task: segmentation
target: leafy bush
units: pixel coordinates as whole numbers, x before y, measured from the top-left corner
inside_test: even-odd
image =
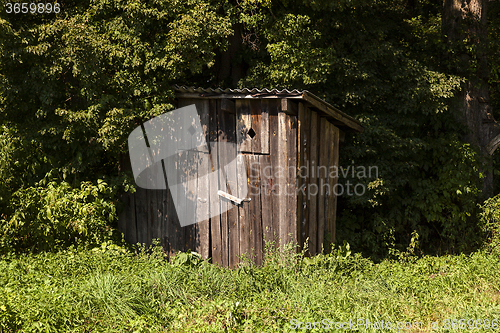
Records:
[[[72,188],[67,182],[41,182],[34,187],[23,188],[15,192],[12,199],[10,208],[14,211],[10,219],[1,221],[0,249],[5,252],[13,249],[17,251],[30,250],[34,251],[49,250],[57,250],[71,245],[80,246],[87,246],[98,245],[110,239],[119,239],[115,231],[111,226],[117,219],[115,188],[109,186],[106,182],[99,180],[96,185],[89,182],[81,183],[79,188]]]
[[[39,157],[35,152],[34,145],[26,141],[14,124],[5,124],[0,127],[0,208],[3,215],[0,218],[4,218],[10,213],[8,205],[14,192],[19,188],[24,185],[30,184],[33,180],[36,173],[40,171],[39,166]]]
[[[436,3],[424,2],[410,9],[400,1],[365,2],[367,1],[322,3],[314,2],[295,3],[289,2],[283,5],[263,2],[253,11],[243,7],[242,22],[255,32],[267,53],[260,58],[257,53],[246,77],[241,81],[240,86],[263,86],[307,89],[360,121],[366,130],[361,134],[347,134],[341,148],[339,165],[345,169],[351,165],[378,168],[378,174],[370,178],[345,177],[338,180],[342,185],[361,183],[366,190],[361,196],[342,194],[338,200],[337,240],[347,240],[356,251],[383,256],[405,250],[410,243],[413,232],[418,232],[422,250],[430,252],[467,250],[475,245],[478,220],[474,220],[477,200],[480,193],[480,165],[479,156],[473,147],[463,142],[465,130],[458,122],[453,100],[458,94],[465,79],[450,70],[447,47],[442,41],[441,18],[442,6]],[[267,5],[271,10],[263,10]]]
[[[468,144],[463,143],[454,135],[441,135],[437,138],[428,137],[418,145],[404,146],[398,149],[384,148],[384,144],[398,144],[395,139],[386,138],[369,125],[366,132],[357,144],[350,143],[343,162],[348,163],[347,158],[354,158],[357,165],[378,166],[378,178],[353,178],[350,173],[344,178],[339,179],[340,183],[363,184],[366,190],[363,196],[345,195],[339,198],[339,207],[342,207],[337,225],[338,239],[346,239],[352,244],[354,249],[369,254],[380,254],[404,251],[410,243],[413,231],[419,234],[421,248],[427,252],[452,251],[466,251],[480,243],[477,219],[477,199],[480,193],[479,186],[480,177],[478,155]],[[370,147],[371,154],[364,151],[366,146]],[[407,138],[408,143],[415,140]]]
[[[485,234],[490,246],[494,248],[500,246],[500,194],[486,200],[481,207],[480,218],[481,216],[481,224],[482,230]]]

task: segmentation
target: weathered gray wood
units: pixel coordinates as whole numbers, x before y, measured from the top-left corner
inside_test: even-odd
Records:
[[[329,180],[330,182],[331,194],[328,199],[328,221],[329,229],[331,236],[331,242],[334,243],[336,242],[336,215],[337,197],[335,193],[334,189],[338,181],[338,177],[330,177]],[[338,166],[339,162],[339,129],[332,124],[328,124],[330,135],[329,135],[332,139],[332,143],[329,154],[330,156],[330,162],[332,166]]]
[[[251,148],[252,153],[261,153],[262,151],[261,143],[262,137],[262,133],[265,130],[261,126],[261,100],[250,100],[251,122],[251,127],[255,133],[255,136],[251,140],[252,150]]]
[[[137,243],[137,231],[136,227],[135,204],[135,195],[131,193],[124,193],[122,197],[123,206],[123,210],[120,215],[119,219],[120,223],[119,226],[119,231],[123,233],[125,240],[130,243],[133,244]]]
[[[328,174],[329,157],[328,155],[329,147],[333,144],[328,127],[329,123],[326,118],[322,117],[320,119],[320,131],[319,135],[322,141],[319,148],[319,161],[317,166],[318,174],[318,231],[317,252],[323,252],[323,244],[326,222],[328,218],[328,202],[329,192],[327,193],[329,185]]]
[[[137,230],[137,242],[143,244],[147,244],[148,232],[148,209],[147,194],[147,190],[143,189],[144,188],[137,187],[135,195],[135,202]]]
[[[192,210],[189,210],[188,201],[190,198],[190,191],[193,187],[193,183],[189,181],[190,172],[187,168],[188,164],[192,163],[193,152],[185,151],[177,155],[176,168],[179,184],[183,184],[182,188],[178,191],[176,208],[180,223],[182,218],[190,218],[187,216],[195,214]],[[192,229],[188,226],[181,226],[181,233],[183,233],[183,242],[181,251],[186,251],[192,249]]]
[[[136,204],[135,195],[133,194],[129,194],[130,204],[130,206],[128,210],[130,214],[130,218],[128,221],[127,226],[131,241],[132,244],[136,244],[138,242],[137,231],[137,223],[136,208]]]
[[[239,255],[249,256],[251,248],[251,238],[250,234],[251,230],[251,223],[250,206],[248,202],[243,202],[242,205],[238,206],[239,220]],[[238,155],[237,169],[238,181],[238,196],[242,197],[246,191],[250,192],[251,189],[248,182],[250,177],[249,170],[250,159],[253,155]]]
[[[277,197],[279,204],[279,214],[278,212],[280,246],[283,250],[289,239],[289,221],[287,220],[288,212],[288,200],[287,196],[288,185],[287,164],[288,160],[287,155],[287,115],[282,112],[278,112],[278,149],[275,153],[278,157],[278,169],[276,174],[276,183],[279,189],[279,192]]]
[[[168,251],[167,237],[168,237],[168,199],[168,190],[162,190],[158,192],[158,199],[160,203],[160,212],[159,210],[160,220],[159,228],[158,232],[160,236],[160,242],[162,247],[164,251]]]
[[[272,211],[273,203],[272,205],[273,195],[271,194],[272,186],[272,172],[269,155],[259,155],[260,172],[260,176],[261,184],[260,189],[262,217],[262,225],[263,237],[264,251],[266,243],[271,243],[274,239],[272,219]]]
[[[164,195],[165,190],[158,190],[157,193],[158,210],[157,212],[158,220],[156,232],[158,238],[161,246],[163,247],[164,238],[165,230],[164,232],[165,210],[165,204],[166,198]]]
[[[210,158],[210,168],[211,172],[217,172],[219,168],[218,151],[219,145],[214,143],[218,140],[218,115],[221,101],[211,100],[210,102],[209,117],[209,140],[211,145]],[[222,265],[222,246],[221,223],[221,216],[219,215],[211,216],[210,223],[211,249],[212,263],[218,265]],[[216,192],[219,188],[219,177],[210,177],[209,189],[210,207],[211,212],[220,211],[220,202]]]
[[[117,224],[118,231],[122,233],[125,240],[126,238],[127,240],[127,232],[126,234],[127,225],[129,217],[127,214],[128,207],[130,202],[130,200],[128,197],[128,193],[124,193],[120,196],[120,200],[122,205],[122,211],[120,212]]]
[[[148,227],[148,234],[147,245],[148,247],[152,245],[152,240],[160,237],[157,232],[158,230],[159,219],[158,214],[158,205],[157,194],[158,190],[147,190],[147,194],[149,207],[148,218],[149,216]]]
[[[168,248],[167,248],[169,259],[173,259],[179,251],[185,251],[185,241],[186,237],[184,228],[180,227],[180,221],[179,216],[183,215],[184,211],[178,211],[175,205],[176,201],[180,195],[179,193],[170,192],[168,180],[167,178],[167,188],[169,200],[168,201],[168,208],[167,223],[168,235],[167,240],[168,244]],[[165,171],[170,170],[170,175],[174,176],[170,180],[174,186],[180,176],[181,161],[180,154],[175,155],[163,160]],[[179,99],[178,108],[180,108],[189,105],[186,99]],[[180,126],[184,126],[184,124],[180,124]]]
[[[250,251],[255,264],[260,265],[262,262],[263,240],[262,223],[261,193],[261,183],[259,159],[259,155],[251,155],[246,157],[249,163],[248,167],[249,181],[249,196],[251,200],[248,204],[249,208],[249,222]]]
[[[337,109],[331,105],[321,100],[317,97],[310,93],[305,91],[302,96],[304,100],[309,102],[317,108],[334,119],[338,121],[343,124],[343,127],[362,133],[364,129],[360,123],[355,119],[349,116]]]
[[[220,200],[221,206],[221,227],[222,233],[223,265],[233,267],[237,264],[239,253],[239,245],[238,208],[225,200]],[[232,183],[232,180],[237,179],[237,170],[230,162],[237,156],[237,147],[228,144],[224,149],[219,149],[219,168],[224,168],[226,177],[224,180],[224,174],[219,173],[219,189],[226,189],[226,193],[237,191],[237,183]],[[231,142],[236,144],[236,118],[234,113],[230,113],[226,111],[221,110],[219,114],[219,143]]]
[[[193,199],[196,186],[194,183],[195,172],[198,172],[192,168],[196,156],[194,152],[185,150],[173,156],[175,163],[176,183],[182,186],[178,186],[177,194],[176,209],[179,219],[184,218],[190,220],[194,219],[195,210],[192,206]],[[191,225],[180,228],[181,235],[182,245],[178,246],[177,250],[181,251],[194,250],[194,244],[195,230],[196,226]],[[177,107],[181,107],[197,103],[192,99],[180,99]],[[187,130],[191,125],[188,119],[182,119],[183,122],[178,124],[180,130]],[[190,143],[186,143],[186,147],[190,147]]]
[[[297,135],[297,202],[297,229],[296,233],[297,237],[297,243],[301,246],[303,246],[305,240],[303,230],[304,219],[305,199],[303,184],[304,184],[304,180],[303,176],[300,172],[301,168],[304,164],[304,145],[302,141],[304,136],[305,109],[303,103],[301,102],[298,107]]]
[[[330,176],[334,176],[329,172],[328,175],[327,182],[329,186],[328,189],[328,193],[326,194],[325,221],[325,233],[327,237],[324,238],[328,240],[328,242],[325,246],[325,251],[330,252],[331,250],[331,244],[333,243],[333,239],[332,220],[331,212],[332,206],[332,196],[334,196],[333,189],[334,181],[336,184],[336,180]],[[326,136],[325,140],[328,140],[330,143],[327,148],[328,161],[327,162],[329,171],[331,167],[335,166],[334,161],[334,148],[336,144],[335,141],[334,133],[332,130],[332,125],[329,121],[326,124]]]
[[[178,251],[184,251],[184,243],[185,233],[179,222],[178,215],[174,202],[173,194],[168,189],[167,212],[167,230],[168,228],[167,237],[168,247],[167,249],[169,258],[173,258]],[[174,156],[165,160],[164,161],[165,169],[176,170],[177,166],[179,162],[177,156]]]
[[[344,142],[345,138],[345,132],[337,128],[339,136],[339,142]]]
[[[237,126],[236,130],[238,147],[239,152],[246,153],[252,153],[252,138],[248,134],[248,133],[252,126],[251,109],[250,100],[236,100],[235,104],[236,108]]]
[[[334,242],[335,232],[336,197],[332,192],[337,180],[328,176],[329,166],[338,165],[338,146],[340,130],[325,118],[319,118],[319,114],[308,109],[305,104],[286,99],[239,100],[235,103],[229,100],[206,99],[184,100],[179,107],[196,103],[207,143],[214,142],[233,142],[245,148],[245,140],[249,140],[251,149],[239,157],[239,162],[233,168],[227,167],[212,180],[203,176],[226,166],[237,156],[237,149],[222,152],[214,146],[209,155],[199,151],[185,152],[165,163],[165,168],[178,171],[178,177],[187,186],[177,194],[194,201],[195,206],[184,206],[183,214],[193,214],[194,221],[210,215],[211,205],[226,206],[229,210],[186,228],[180,228],[170,192],[138,189],[138,193],[125,200],[126,206],[118,225],[126,237],[149,245],[152,238],[160,238],[171,257],[176,251],[191,249],[199,253],[205,258],[211,255],[214,263],[225,266],[235,267],[239,261],[238,257],[245,253],[252,256],[257,264],[263,263],[264,241],[274,241],[282,247],[289,242],[302,244],[306,237],[310,237],[309,249],[311,255],[321,251],[325,232],[329,232]],[[241,193],[245,183],[248,187],[250,202],[240,202],[239,207],[230,201],[219,199],[218,191],[243,200]],[[245,138],[241,143],[242,135],[236,128],[252,129],[257,133],[254,139]],[[309,178],[303,178],[294,171],[296,167],[303,167]],[[237,179],[235,183],[226,183],[226,179]],[[181,129],[189,125],[181,123]],[[303,186],[304,190],[295,191]]]
[[[261,128],[260,133],[260,146],[261,144],[260,153],[263,154],[269,154],[269,100],[267,100],[263,99],[262,101],[261,99],[261,107],[260,128]]]
[[[304,149],[303,166],[302,174],[305,178],[304,179],[304,185],[305,191],[304,200],[303,204],[304,208],[303,210],[304,214],[303,220],[302,231],[304,235],[304,244],[307,239],[307,246],[309,249],[310,243],[309,236],[310,230],[309,232],[310,218],[309,214],[310,208],[310,198],[309,191],[310,179],[311,147],[311,122],[312,112],[309,108],[305,108],[305,116],[303,136],[303,145]]]
[[[360,123],[355,119],[349,116],[328,103],[322,100],[308,91],[304,91],[301,95],[291,95],[287,96],[287,99],[300,101],[301,100],[306,101],[327,116],[333,121],[334,120],[341,124],[342,129],[351,130],[362,133],[364,129]],[[220,99],[236,99],[234,100],[256,98],[273,100],[282,99],[283,96],[277,95],[258,96],[253,96],[250,94],[232,93],[228,93],[208,95],[197,92],[191,93],[189,92],[177,93],[178,97],[189,98]]]
[[[199,221],[197,224],[196,251],[205,259],[209,258],[210,247],[210,219],[209,212],[210,197],[209,180],[208,176],[211,171],[211,167],[210,156],[207,149],[205,153],[198,153],[198,178],[195,201],[196,199],[196,220]],[[210,140],[209,133],[209,114],[210,104],[209,100],[203,100],[199,107],[199,115],[205,141],[208,145]]]
[[[280,226],[279,191],[280,191],[277,177],[279,165],[278,146],[279,139],[278,132],[279,123],[278,118],[279,109],[280,107],[279,100],[269,100],[269,115],[270,137],[270,155],[271,175],[269,179],[272,199],[272,210],[271,214],[272,218],[272,226],[273,242],[275,249],[279,248],[280,243],[279,236]]]
[[[296,102],[291,99],[287,98],[283,98],[282,100],[281,98],[281,108],[282,112],[283,112],[290,115],[297,116],[298,112],[298,106]]]
[[[198,162],[201,154],[196,151],[188,150],[181,154],[186,159],[181,161],[182,165],[181,174],[181,179],[185,186],[185,206],[184,215],[191,221],[196,221],[197,211],[196,212],[198,193]],[[185,244],[185,249],[197,252],[199,241],[199,223],[195,223],[184,227],[186,235]],[[195,104],[199,115],[202,111],[204,102],[208,103],[208,101],[202,100],[186,100],[187,105]],[[187,130],[191,125],[190,120],[185,117],[182,129]],[[192,143],[186,143],[187,147],[192,148]]]
[[[236,111],[235,106],[235,102],[230,99],[222,98],[220,100],[220,109],[228,113],[230,113],[234,114]]]
[[[291,242],[293,245],[297,245],[297,180],[296,176],[297,160],[297,119],[295,115],[290,115],[286,114],[287,158],[287,189],[286,193],[287,197],[287,216],[286,220],[287,226],[287,242]]]
[[[316,191],[319,190],[318,185],[317,171],[318,157],[318,138],[319,134],[318,113],[313,111],[311,114],[311,124],[310,131],[311,135],[310,148],[310,176],[308,192],[309,200],[309,251],[311,255],[315,255],[317,252],[318,239],[317,230],[318,217],[317,212],[317,201],[318,199]]]

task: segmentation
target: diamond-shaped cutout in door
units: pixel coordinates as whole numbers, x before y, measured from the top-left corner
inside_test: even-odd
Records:
[[[248,135],[251,136],[249,137],[253,139],[254,138],[256,134],[254,130],[251,128],[250,129],[248,132]]]

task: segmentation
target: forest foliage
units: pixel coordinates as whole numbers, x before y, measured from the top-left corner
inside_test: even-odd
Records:
[[[62,244],[91,244],[111,239],[121,192],[133,189],[127,169],[127,138],[130,131],[144,121],[174,108],[172,84],[208,87],[254,87],[307,89],[360,121],[366,129],[363,134],[347,136],[341,147],[341,165],[378,166],[378,178],[364,179],[340,178],[341,182],[362,182],[368,191],[362,196],[344,196],[339,198],[338,239],[349,241],[353,248],[371,254],[386,254],[404,250],[417,238],[423,251],[464,251],[478,244],[482,235],[479,220],[481,161],[476,149],[462,140],[466,130],[457,120],[454,99],[468,76],[457,70],[456,48],[472,48],[466,41],[458,46],[445,43],[441,28],[442,2],[431,1],[377,0],[345,0],[335,1],[204,0],[146,1],[75,0],[62,2],[59,14],[0,14],[0,247],[4,249],[52,249]],[[488,44],[491,104],[496,110],[500,105],[500,41],[500,4],[489,1]],[[96,212],[95,218],[85,218],[84,207]],[[223,75],[221,68],[231,68],[231,75]]]

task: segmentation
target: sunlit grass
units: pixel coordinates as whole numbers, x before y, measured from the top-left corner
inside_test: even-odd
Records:
[[[115,247],[90,251],[68,251],[56,254],[46,253],[35,255],[5,256],[0,261],[0,326],[3,331],[85,332],[94,331],[119,332],[221,332],[292,331],[291,320],[298,322],[347,322],[361,319],[372,322],[423,322],[423,330],[409,329],[405,331],[445,331],[442,325],[445,319],[500,319],[500,280],[497,272],[500,266],[500,254],[496,251],[481,251],[468,256],[463,255],[419,258],[402,256],[399,260],[385,260],[378,264],[342,249],[327,255],[306,258],[301,254],[270,253],[263,268],[247,264],[233,270],[218,267],[201,260],[195,255],[189,255],[189,259],[168,263],[160,251],[132,253]],[[428,330],[428,321],[440,322],[440,330]],[[359,332],[376,330],[365,326],[359,326]]]

